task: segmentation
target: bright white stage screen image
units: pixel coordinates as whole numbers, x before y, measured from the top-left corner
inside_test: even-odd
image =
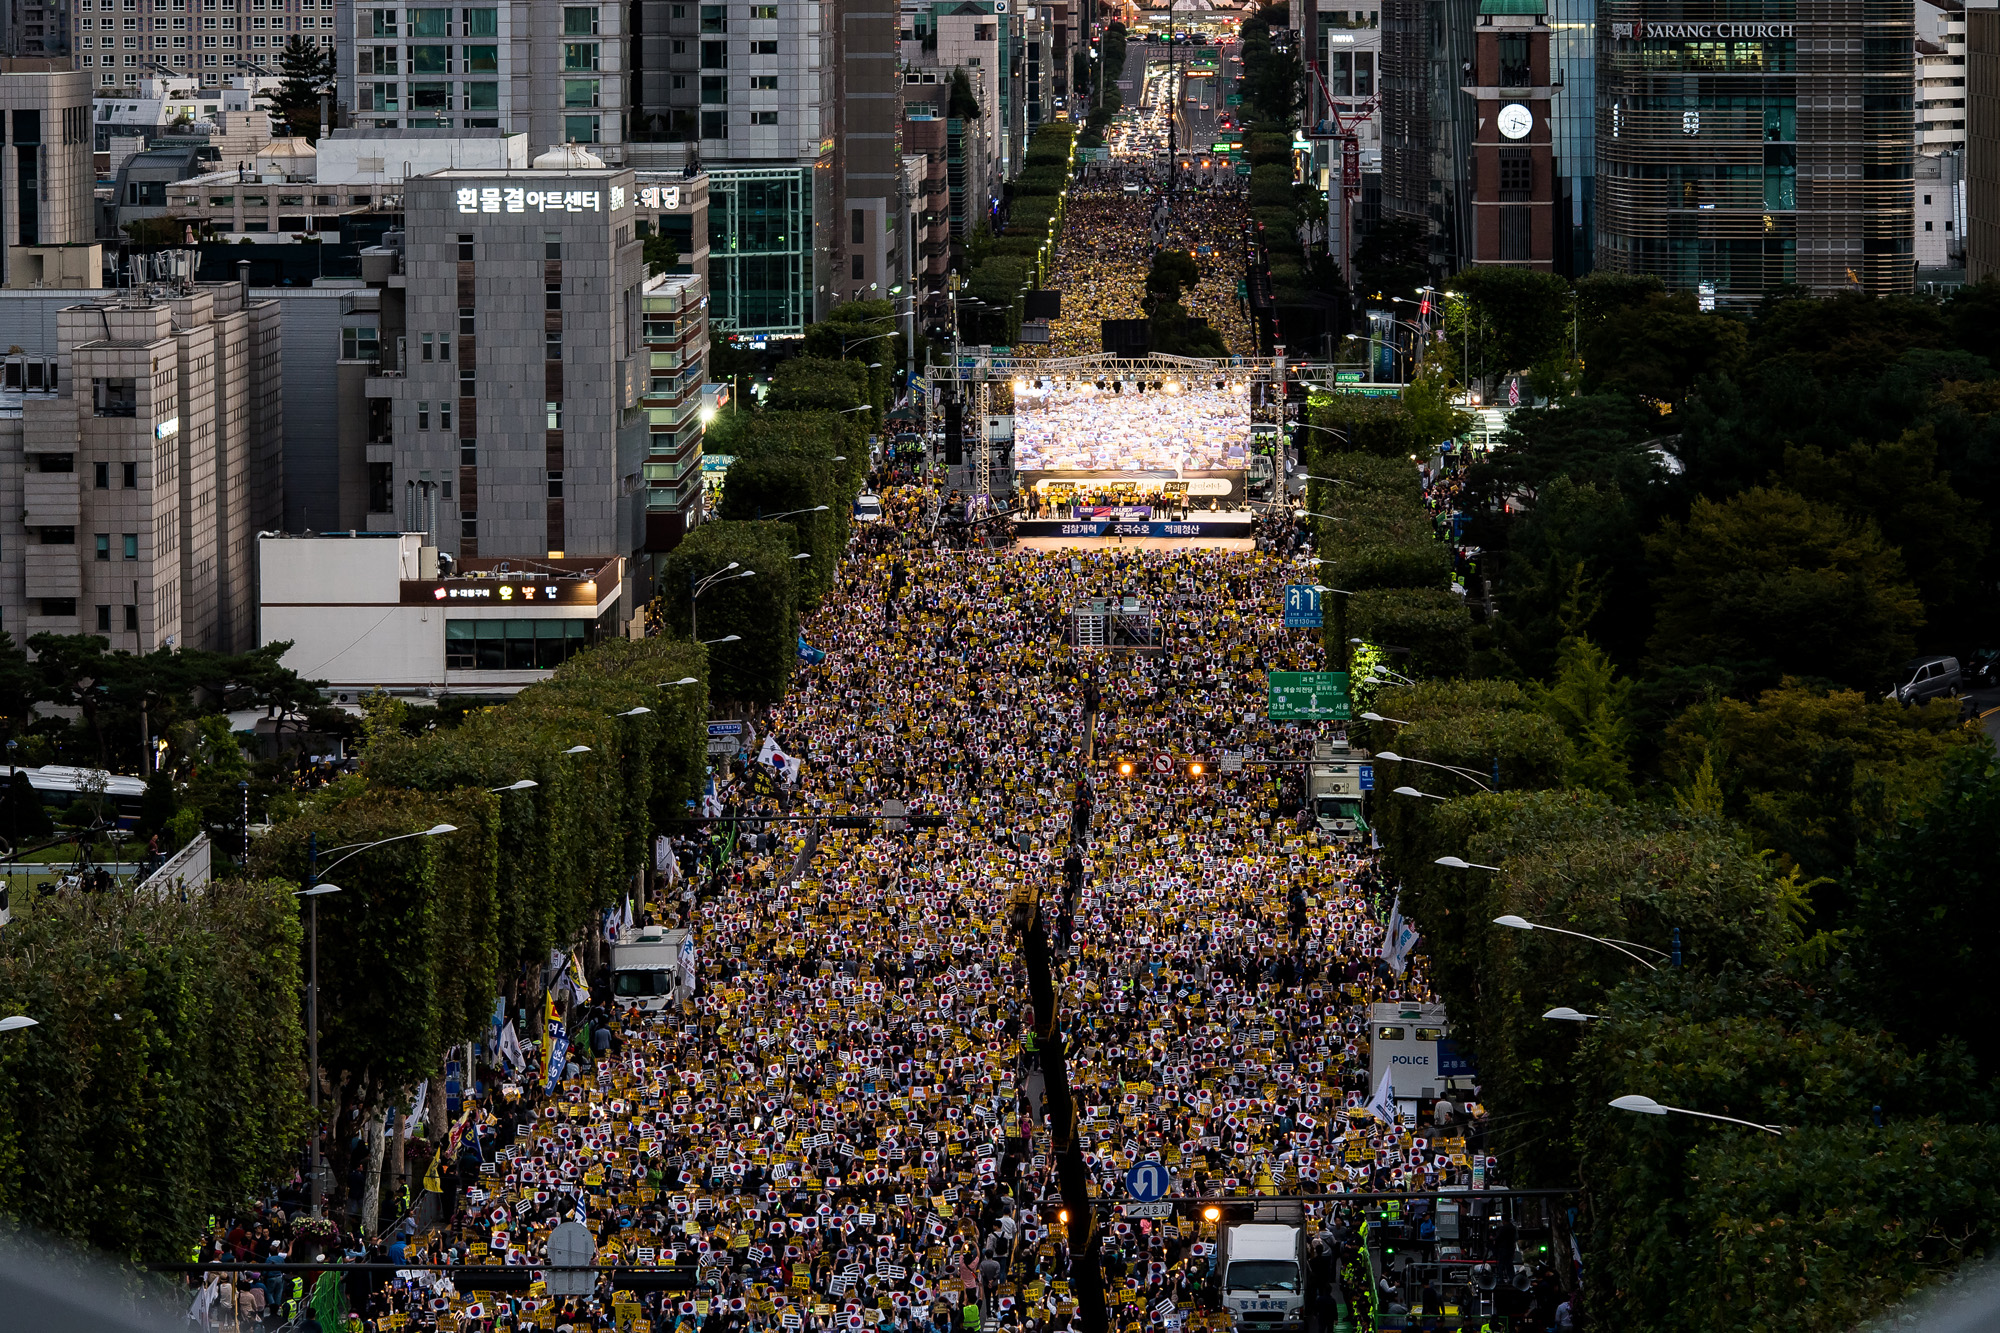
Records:
[[[1178,470],[1197,472],[1245,468],[1250,436],[1250,402],[1248,385],[1187,387],[1182,380],[1151,381],[1142,393],[1134,381],[1126,381],[1122,392],[1083,381],[1016,382],[1014,419],[1015,465],[1021,471],[1073,469],[1111,471]]]

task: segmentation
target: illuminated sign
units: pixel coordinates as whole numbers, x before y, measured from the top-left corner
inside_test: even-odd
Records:
[[[1746,39],[1787,39],[1795,37],[1797,24],[1784,22],[1667,22],[1637,20],[1630,22],[1615,22],[1611,24],[1613,39],[1683,39],[1706,40]]]
[[[598,601],[598,584],[593,580],[528,581],[519,579],[481,578],[477,579],[402,580],[400,584],[400,603],[408,605],[441,603],[454,606],[473,604],[498,605],[581,605],[595,607]]]
[[[166,420],[156,425],[155,430],[156,439],[162,440],[178,435],[180,428],[180,423],[177,416]]]
[[[603,212],[603,193],[598,190],[535,190],[509,186],[505,187],[470,187],[456,189],[457,213],[462,214],[533,213],[544,214],[552,212],[593,213]],[[611,207],[614,212],[626,206],[626,190],[622,187],[611,187]]]
[[[674,211],[681,206],[682,196],[680,186],[644,186],[637,189],[638,202],[647,208]]]

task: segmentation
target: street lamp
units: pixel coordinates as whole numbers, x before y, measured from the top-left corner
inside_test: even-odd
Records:
[[[1657,970],[1654,964],[1632,952],[1632,948],[1646,948],[1650,946],[1634,945],[1630,948],[1624,947],[1630,942],[1618,941],[1528,921],[1518,915],[1508,914],[1493,919],[1493,924],[1513,929],[1528,930],[1543,930],[1584,939],[1606,945],[1624,954],[1652,970]]]
[[[740,569],[740,562],[732,561],[720,569],[691,584],[690,599],[690,625],[691,637],[698,637],[698,597],[718,583],[754,576],[755,570]]]
[[[1573,1008],[1565,1006],[1557,1006],[1546,1011],[1542,1016],[1545,1020],[1554,1020],[1580,1022],[1598,1019],[1599,1015],[1583,1013]]]
[[[715,640],[703,641],[698,641],[705,646],[712,646],[718,644],[740,641],[741,636],[733,634]]]
[[[649,707],[641,705],[625,711],[615,714],[616,717],[632,717],[649,714],[653,711]]]
[[[1480,869],[1499,873],[1500,867],[1468,862],[1459,857],[1451,856],[1437,857],[1434,863],[1448,868],[1459,869]]]
[[[761,521],[773,521],[807,513],[825,512],[829,507],[822,504],[812,507],[795,510],[764,517]]]
[[[571,755],[592,752],[592,747],[580,744],[568,748],[561,753]]]
[[[317,898],[341,890],[339,886],[320,883],[316,831],[308,836],[308,868],[307,885],[293,895],[308,898],[311,903],[307,1021],[310,1105],[311,1109],[309,1198],[313,1215],[321,1215],[321,1183],[320,1118],[317,1003],[317,951],[316,942]],[[389,843],[410,838],[439,836],[457,831],[456,826],[440,823],[427,829],[361,844],[351,844],[329,850],[347,853],[325,868],[329,872],[354,856]]]
[[[1461,768],[1403,756],[1391,751],[1380,751],[1375,754],[1375,759],[1393,762],[1408,762],[1439,769],[1461,777],[1479,787],[1490,795],[1494,790],[1482,782],[1469,771]]]
[[[1340,479],[1319,476],[1312,474],[1302,474],[1304,480],[1315,481],[1342,486],[1355,487],[1357,483]]]
[[[1413,725],[1405,720],[1390,718],[1371,711],[1360,714],[1361,719],[1373,722],[1382,722],[1405,726]]]
[[[14,1015],[4,1018],[0,1018],[0,1033],[15,1031],[38,1025],[38,1020],[25,1015]]]
[[[1663,1116],[1672,1113],[1692,1116],[1741,1125],[1779,1136],[1783,1135],[1782,1128],[1774,1125],[1760,1124],[1737,1118],[1696,1111],[1662,1104],[1645,1095],[1629,1094],[1614,1099],[1608,1104],[1614,1108],[1640,1114]]]
[[[1421,791],[1413,787],[1407,786],[1400,786],[1393,790],[1397,794],[1413,797],[1421,797],[1441,801],[1449,799]]]
[[[812,558],[812,552],[798,552],[789,558],[793,560],[806,560]]]
[[[673,681],[658,683],[657,688],[667,688],[681,686],[695,685],[700,683],[698,678],[690,676]]]
[[[537,781],[532,779],[521,779],[513,783],[487,790],[493,794],[526,790],[535,788],[539,785]]]

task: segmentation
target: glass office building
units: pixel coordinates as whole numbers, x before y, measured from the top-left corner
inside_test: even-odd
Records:
[[[1848,290],[1882,294],[1913,290],[1913,13],[1911,0],[1690,0],[1649,10],[1636,0],[1602,0],[1598,7],[1597,68],[1596,268],[1617,272],[1659,275],[1670,289],[1695,292],[1722,305],[1754,303],[1767,288],[1795,282],[1821,295]]]
[[[708,210],[710,323],[716,332],[740,337],[800,337],[813,318],[815,278],[814,215],[815,167],[807,165],[776,167],[708,167]]]

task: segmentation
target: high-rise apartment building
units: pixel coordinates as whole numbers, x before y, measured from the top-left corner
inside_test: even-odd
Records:
[[[1913,16],[1911,0],[1796,0],[1780,14],[1747,0],[1684,0],[1668,14],[1631,0],[1604,0],[1599,6],[1596,84],[1599,107],[1596,266],[1612,272],[1659,275],[1671,289],[1693,291],[1722,305],[1752,303],[1771,287],[1795,283],[1821,294],[1907,292],[1913,289]]]
[[[288,40],[296,36],[332,49],[345,29],[336,29],[336,14],[344,16],[349,0],[318,0],[71,0],[49,10],[51,14],[67,8],[68,50],[97,89],[136,87],[146,75],[164,73],[198,78],[203,85],[219,86],[242,74],[274,74]],[[352,69],[346,54],[340,57],[341,69]]]
[[[89,244],[94,238],[94,218],[90,84],[83,74],[66,68],[67,62],[14,57],[0,62],[0,136],[7,150],[0,162],[0,282],[13,283],[38,280],[34,274],[15,272],[17,264],[33,266],[40,262],[14,248]]]
[[[117,296],[64,307],[57,314],[54,344],[9,355],[5,391],[0,391],[0,504],[12,518],[0,547],[0,623],[20,641],[37,632],[101,634],[113,648],[142,654],[167,645],[237,652],[257,645],[254,538],[282,517],[281,332],[276,302],[247,300],[244,287],[227,284]],[[10,300],[38,300],[33,293],[0,295],[0,323]],[[25,319],[12,322],[18,331],[39,323]]]
[[[374,128],[500,128],[527,135],[534,149],[565,143],[583,144],[609,164],[623,162],[629,98],[627,7],[614,4],[529,4],[521,0],[469,6],[394,8],[340,0],[337,93],[347,123]],[[265,0],[220,0],[226,3],[260,4]]]

